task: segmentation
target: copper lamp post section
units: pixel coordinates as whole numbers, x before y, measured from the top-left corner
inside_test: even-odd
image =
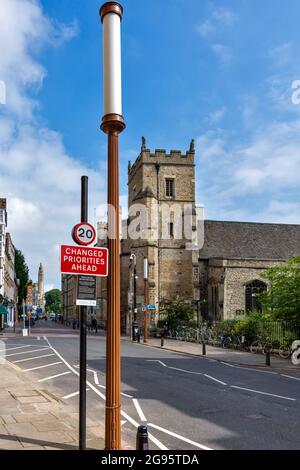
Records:
[[[108,239],[109,261],[107,312],[106,368],[106,400],[105,423],[105,450],[121,450],[121,397],[120,356],[120,244],[119,221],[119,162],[118,135],[125,129],[125,123],[122,116],[121,99],[121,46],[120,33],[123,10],[122,6],[116,2],[107,2],[100,8],[100,15],[103,27],[104,77],[104,115],[102,119],[101,129],[108,135]]]

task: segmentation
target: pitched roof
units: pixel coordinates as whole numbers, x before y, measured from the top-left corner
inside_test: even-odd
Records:
[[[300,225],[267,224],[263,223],[237,222],[217,221],[206,220],[204,223],[204,245],[199,254],[200,258],[204,259],[213,258],[236,259],[260,259],[265,260],[288,259],[300,254]]]

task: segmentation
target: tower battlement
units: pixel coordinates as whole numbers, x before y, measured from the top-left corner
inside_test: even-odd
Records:
[[[129,162],[128,167],[128,171],[129,177],[134,173],[141,163],[168,164],[194,164],[195,150],[194,138],[191,142],[189,150],[183,152],[180,150],[171,149],[168,154],[166,149],[155,149],[154,153],[151,153],[151,149],[146,148],[144,137],[142,140],[142,145],[140,153],[134,163]]]

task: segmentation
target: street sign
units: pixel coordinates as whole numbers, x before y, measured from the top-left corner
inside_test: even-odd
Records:
[[[61,272],[67,274],[82,274],[92,276],[108,276],[108,248],[88,247],[79,247],[77,246],[61,245],[61,258],[60,262],[61,268]]]
[[[96,306],[96,276],[80,275],[78,277],[77,290],[76,305],[83,306]]]
[[[156,306],[154,305],[148,305],[148,309],[151,310],[156,310]]]
[[[93,226],[87,222],[83,222],[78,224],[73,228],[72,233],[72,237],[75,243],[85,246],[92,244],[95,241],[96,237],[96,232]]]
[[[8,312],[7,308],[3,305],[0,304],[0,315],[7,315],[8,313]]]
[[[142,312],[146,312],[147,309],[145,304],[142,304],[142,309],[141,307],[142,311]]]

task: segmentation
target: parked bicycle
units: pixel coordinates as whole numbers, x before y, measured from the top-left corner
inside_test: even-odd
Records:
[[[255,354],[258,353],[265,354],[268,347],[268,343],[265,341],[261,339],[259,339],[254,341],[253,341],[250,346],[250,352]]]

